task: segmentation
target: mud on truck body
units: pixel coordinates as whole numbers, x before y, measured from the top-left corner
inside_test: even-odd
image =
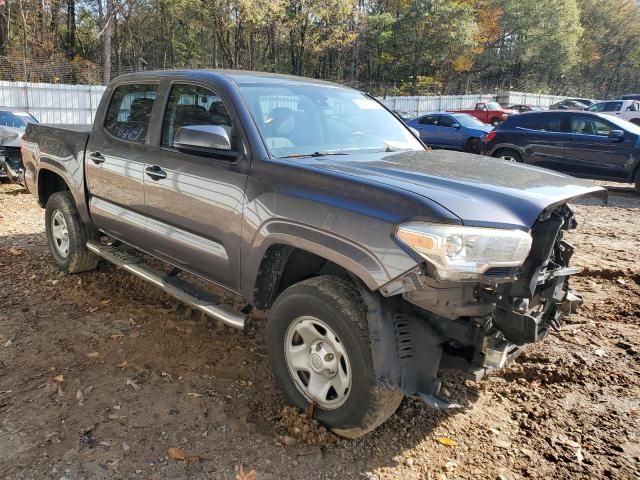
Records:
[[[437,409],[452,406],[439,395],[439,371],[453,367],[476,379],[506,365],[527,344],[539,341],[581,302],[568,285],[573,250],[563,236],[576,225],[569,201],[574,198],[603,191],[587,182],[542,169],[464,153],[428,150],[400,120],[369,96],[342,86],[295,77],[231,71],[167,71],[121,76],[107,88],[92,127],[29,125],[23,143],[25,182],[45,210],[47,236],[53,259],[68,274],[92,270],[103,257],[228,325],[246,330],[251,307],[269,311],[265,339],[274,377],[289,402],[301,408],[314,402],[316,418],[342,436],[353,438],[369,432],[392,415],[404,395],[419,397]],[[182,272],[190,272],[240,296],[247,307],[237,312],[181,277]],[[170,273],[153,270],[140,258],[152,256],[166,263]]]

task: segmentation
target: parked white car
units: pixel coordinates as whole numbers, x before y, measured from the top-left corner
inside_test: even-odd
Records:
[[[640,125],[640,102],[636,100],[614,100],[610,101],[605,101],[596,103],[588,108],[587,111],[614,115],[638,125]]]

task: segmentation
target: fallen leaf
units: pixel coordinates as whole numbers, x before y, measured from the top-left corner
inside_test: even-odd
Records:
[[[184,451],[180,448],[172,447],[168,449],[167,453],[168,457],[174,460],[185,460],[186,456]]]
[[[238,474],[236,476],[236,480],[256,480],[257,476],[256,471],[254,470],[249,471],[246,475],[244,472],[243,466],[241,463]]]
[[[20,249],[15,247],[11,247],[8,251],[9,254],[14,256],[21,255],[23,252],[24,251]]]
[[[603,349],[596,349],[593,353],[599,357],[603,357],[606,356],[606,351]]]
[[[4,347],[8,348],[9,347],[13,344],[13,338],[10,339],[6,342],[4,343]]]
[[[202,397],[205,395],[193,392],[190,392],[186,394],[189,396],[194,397]]]
[[[305,415],[310,419],[312,419],[315,413],[316,403],[317,402],[313,401],[309,403],[305,409]]]
[[[121,363],[116,365],[116,367],[123,369],[127,367],[128,365],[128,361],[124,360],[126,361],[121,362]]]
[[[437,442],[443,445],[448,446],[454,446],[458,445],[458,442],[450,438],[446,437],[439,437],[438,439],[437,437]]]
[[[100,357],[99,356],[99,352],[90,352],[88,355],[87,353],[87,357],[94,358]]]
[[[109,299],[104,299],[103,301],[102,299],[100,303],[104,305],[108,304],[112,301]]]
[[[63,382],[64,380],[64,375],[61,374],[54,377],[53,376],[53,381],[56,382]]]
[[[84,397],[83,392],[81,390],[77,390],[76,397],[77,400],[82,400]]]
[[[127,379],[126,384],[127,386],[131,386],[134,390],[139,390],[140,388],[140,386],[134,381],[130,379]]]

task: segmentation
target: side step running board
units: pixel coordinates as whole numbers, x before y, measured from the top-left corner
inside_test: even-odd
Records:
[[[232,310],[222,305],[216,297],[188,283],[174,277],[164,275],[141,263],[139,258],[122,251],[118,247],[103,245],[93,242],[87,242],[87,247],[90,251],[140,278],[153,284],[164,291],[192,307],[220,321],[226,325],[237,329],[244,330],[247,324],[247,315]]]

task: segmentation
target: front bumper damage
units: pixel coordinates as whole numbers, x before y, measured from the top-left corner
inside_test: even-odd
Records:
[[[567,204],[541,214],[531,231],[533,240],[531,252],[522,267],[489,270],[479,282],[441,282],[433,276],[428,264],[422,265],[380,290],[385,299],[376,304],[379,320],[372,328],[380,334],[374,342],[374,362],[379,374],[398,387],[406,394],[418,397],[437,408],[446,408],[454,406],[439,396],[440,382],[437,375],[441,370],[456,369],[468,378],[478,381],[495,369],[503,368],[519,355],[525,345],[543,340],[551,328],[559,328],[563,316],[576,311],[582,300],[569,286],[569,276],[580,270],[569,266],[574,248],[563,239],[565,231],[576,227],[572,209]],[[391,326],[384,335],[385,324],[379,312],[386,310]],[[389,334],[393,340],[393,346],[386,344]]]
[[[0,178],[7,178],[14,183],[24,186],[24,168],[19,147],[0,147]]]

